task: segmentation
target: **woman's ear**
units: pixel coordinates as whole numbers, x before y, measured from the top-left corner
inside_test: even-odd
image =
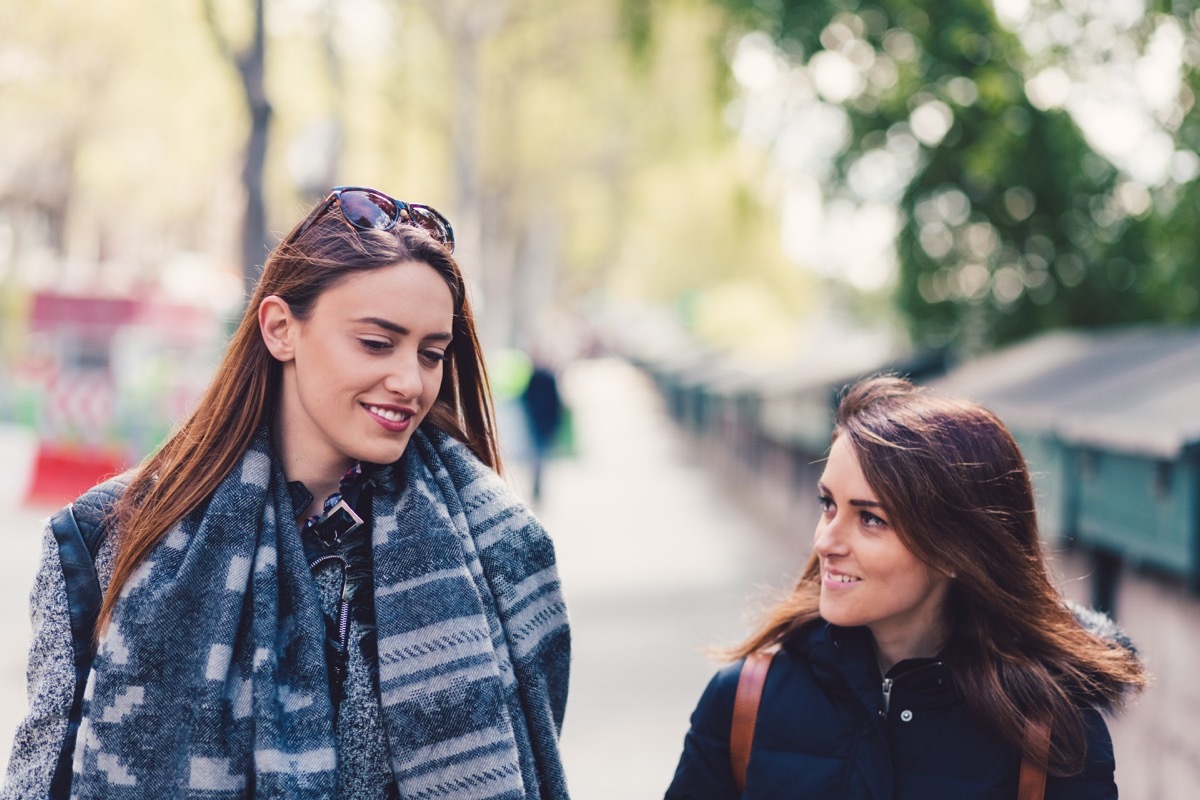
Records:
[[[276,295],[271,295],[263,299],[258,309],[258,320],[261,334],[267,349],[276,360],[285,363],[295,358],[293,338],[296,332],[298,325],[286,301]]]

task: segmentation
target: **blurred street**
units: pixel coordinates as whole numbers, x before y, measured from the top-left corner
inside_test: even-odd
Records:
[[[691,710],[715,666],[702,651],[705,646],[734,643],[745,631],[750,612],[760,604],[768,587],[786,587],[807,546],[810,520],[798,521],[794,540],[764,529],[745,513],[667,419],[648,379],[621,362],[600,360],[574,364],[564,375],[564,392],[574,411],[577,455],[549,463],[539,515],[555,538],[573,626],[574,650],[570,700],[562,744],[573,799],[660,798],[671,778]],[[1147,655],[1158,682],[1132,712],[1113,724],[1123,796],[1145,800],[1181,800],[1193,797],[1199,770],[1196,744],[1189,735],[1198,705],[1197,690],[1185,688],[1200,659],[1200,618],[1195,601],[1140,578],[1128,578],[1123,589],[1123,621]],[[37,559],[40,523],[51,509],[7,509],[7,544],[0,587],[6,613],[1,633],[8,644],[0,663],[0,753],[6,762],[14,726],[24,708],[23,672],[28,633],[26,598]],[[529,482],[524,466],[515,460],[509,466],[510,479],[521,489]],[[1062,563],[1066,575],[1081,569],[1068,560]],[[1079,591],[1081,580],[1067,584]]]
[[[790,556],[733,506],[714,473],[695,460],[672,424],[664,417],[649,380],[622,363],[598,361],[577,364],[566,373],[565,393],[575,412],[579,458],[553,462],[546,478],[541,518],[555,537],[572,621],[574,647],[571,686],[563,743],[568,778],[574,800],[661,797],[674,773],[690,713],[716,666],[702,651],[707,646],[733,644],[745,631],[746,609],[769,586],[782,586],[801,556]]]

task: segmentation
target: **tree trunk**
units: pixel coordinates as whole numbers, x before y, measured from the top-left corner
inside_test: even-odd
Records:
[[[272,111],[265,89],[265,35],[264,0],[254,0],[254,18],[252,39],[248,47],[240,52],[235,52],[218,21],[212,0],[204,0],[204,12],[211,33],[218,48],[236,67],[240,76],[250,118],[250,129],[243,163],[242,180],[246,203],[242,234],[241,264],[247,300],[251,296],[269,247],[267,239],[265,202],[263,185],[270,119]]]
[[[264,177],[271,109],[265,90],[265,53],[264,0],[255,0],[253,40],[250,47],[238,57],[238,64],[243,83],[251,123],[242,175],[246,198],[246,209],[242,238],[242,267],[247,299],[251,296],[259,275],[261,265],[268,251],[266,216],[264,193]]]
[[[489,200],[483,182],[480,153],[482,97],[481,52],[485,44],[503,30],[508,21],[511,3],[506,0],[490,0],[486,5],[469,0],[427,0],[426,5],[448,45],[453,66],[453,100],[450,132],[455,193],[453,210],[456,245],[455,256],[471,284],[481,311],[481,337],[486,345],[496,346],[505,326],[502,321],[511,313],[511,298],[504,296],[500,283],[505,278],[496,272],[511,261],[512,254],[503,252],[504,243],[493,241],[488,232]],[[507,247],[515,247],[510,235]]]
[[[458,218],[455,223],[456,255],[467,271],[478,277],[483,270],[483,251],[481,239],[483,200],[480,184],[479,145],[479,53],[480,41],[472,27],[464,21],[455,20],[460,23],[448,33],[453,52],[454,86],[451,138],[455,193],[454,204]]]

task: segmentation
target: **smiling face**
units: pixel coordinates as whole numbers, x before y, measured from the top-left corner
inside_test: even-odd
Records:
[[[840,626],[866,626],[871,630],[885,667],[905,658],[935,655],[944,638],[943,607],[950,579],[920,561],[906,547],[888,521],[888,512],[867,482],[847,436],[835,439],[819,483],[821,514],[816,530],[815,549],[820,561],[820,587],[819,612],[823,619]]]
[[[306,320],[295,318],[286,302],[276,296],[265,298],[258,312],[266,347],[283,365],[274,436],[289,480],[304,480],[309,487],[336,480],[356,461],[384,464],[399,460],[414,432],[438,397],[453,324],[454,306],[450,288],[434,269],[423,262],[406,262],[356,273],[321,293]]]

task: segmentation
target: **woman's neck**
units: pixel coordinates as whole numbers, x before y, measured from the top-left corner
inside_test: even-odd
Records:
[[[940,652],[944,643],[944,636],[942,631],[929,630],[923,636],[892,639],[882,638],[873,634],[875,654],[881,675],[886,675],[894,666],[902,661],[914,658],[932,658]]]
[[[284,474],[288,481],[300,481],[313,496],[313,500],[299,519],[304,519],[320,511],[324,499],[339,489],[341,478],[354,463],[343,459],[321,458],[292,442],[287,441],[287,437],[276,434],[274,445],[281,462]]]

